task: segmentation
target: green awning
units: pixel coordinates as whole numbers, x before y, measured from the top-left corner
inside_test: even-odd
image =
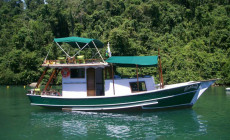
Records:
[[[106,62],[116,64],[122,66],[129,67],[133,67],[137,65],[141,67],[156,66],[157,66],[158,62],[158,56],[113,56],[109,58],[106,61]]]
[[[104,44],[100,41],[96,39],[83,38],[79,37],[66,37],[62,38],[54,38],[54,41],[58,43],[62,43],[64,42],[76,47],[77,47],[76,41],[81,48],[83,47],[88,43],[89,46],[93,48],[94,48],[94,46],[93,41],[97,47],[98,48],[103,48]]]

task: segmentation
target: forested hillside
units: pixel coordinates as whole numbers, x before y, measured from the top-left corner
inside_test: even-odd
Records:
[[[51,46],[53,47],[50,57],[53,58],[58,55],[53,42],[53,37],[60,37],[75,36],[98,39],[105,43],[110,42],[111,45],[112,55],[157,55],[157,48],[160,48],[161,52],[163,69],[164,81],[169,84],[180,82],[200,80],[215,78],[222,78],[217,84],[230,84],[230,4],[229,0],[46,0],[46,3],[42,0],[25,0],[24,4],[22,0],[0,0],[0,84],[26,84],[37,81],[43,70],[40,66],[48,51]],[[147,74],[152,74],[149,68],[142,71]],[[125,73],[129,72],[129,68],[123,72]]]

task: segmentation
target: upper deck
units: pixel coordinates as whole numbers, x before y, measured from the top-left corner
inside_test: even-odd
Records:
[[[69,68],[74,67],[99,67],[103,68],[109,66],[109,64],[105,62],[105,63],[97,61],[99,60],[93,59],[86,59],[82,61],[74,60],[65,59],[63,60],[46,60],[42,65],[43,67],[56,68],[71,67]]]

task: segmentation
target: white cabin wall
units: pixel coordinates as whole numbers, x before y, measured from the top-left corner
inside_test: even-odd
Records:
[[[147,90],[148,91],[157,89],[155,87],[155,81],[153,77],[152,76],[149,78],[145,78],[146,80],[145,82]]]
[[[68,77],[62,77],[62,96],[68,98],[87,97],[87,78],[86,71],[87,73],[87,68],[85,68],[85,78],[70,78],[70,74]],[[130,82],[135,82],[138,80],[135,78],[131,79],[114,79],[115,93],[115,95],[122,95],[131,94]],[[140,81],[145,81],[147,91],[153,90],[155,89],[155,85],[154,78],[152,77],[144,78],[140,77],[139,80]],[[112,96],[114,95],[113,90],[113,80],[109,79],[111,80],[105,80],[105,96]],[[134,94],[133,92],[132,94]]]
[[[115,95],[122,95],[129,94],[133,93],[131,91],[130,84],[128,83],[132,82],[136,82],[137,80],[138,79],[134,78],[132,79],[114,79]],[[138,80],[141,81],[145,81],[146,86],[147,90],[148,91],[153,90],[155,89],[155,85],[154,78],[152,77],[148,77],[150,78],[139,78]],[[112,96],[114,95],[113,88],[113,80],[105,80],[105,96]]]
[[[62,96],[65,97],[71,98],[76,97],[87,97],[87,89],[86,82],[87,84],[86,75],[86,68],[85,70],[85,78],[70,78],[70,74],[68,77],[62,77]]]

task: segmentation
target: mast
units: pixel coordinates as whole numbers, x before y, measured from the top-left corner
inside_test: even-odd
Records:
[[[113,92],[115,96],[115,91],[114,78],[114,73],[113,64],[111,64],[112,68],[112,74],[113,86]]]
[[[138,65],[136,65],[136,69],[137,79],[137,86],[139,92],[139,85],[138,72]]]
[[[158,52],[159,66],[159,70],[160,84],[160,88],[164,88],[163,76],[162,72],[161,59],[160,53],[160,49],[158,47]]]

